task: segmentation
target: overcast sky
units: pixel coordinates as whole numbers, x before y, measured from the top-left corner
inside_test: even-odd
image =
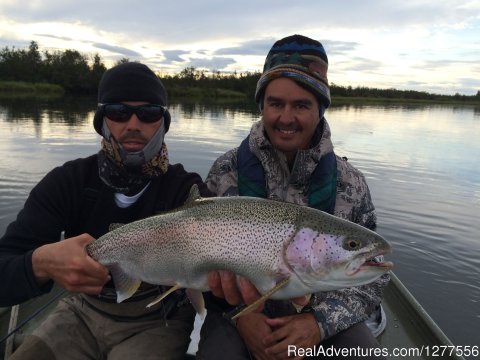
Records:
[[[261,71],[267,53],[274,42],[283,37],[297,33],[314,38],[322,42],[329,58],[329,81],[338,85],[406,89],[445,94],[475,95],[480,88],[480,0],[341,0],[335,1],[313,0],[243,0],[239,1],[217,0],[25,0],[0,0],[0,47],[26,48],[32,40],[38,43],[41,51],[52,50],[75,49],[86,55],[99,54],[109,68],[117,59],[126,58],[145,63],[158,72],[178,72],[187,67],[224,71]]]

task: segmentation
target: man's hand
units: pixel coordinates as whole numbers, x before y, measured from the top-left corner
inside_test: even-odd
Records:
[[[237,281],[237,276],[233,273],[226,271],[210,271],[208,275],[208,284],[214,295],[218,297],[223,298],[231,305],[250,304],[257,300],[261,295],[252,283],[247,279],[239,276]]]
[[[262,340],[272,334],[272,328],[266,323],[267,317],[261,313],[251,313],[246,315],[239,317],[237,321],[237,329],[245,344],[256,360],[270,360],[275,358],[270,356],[265,351],[267,348]]]
[[[32,261],[33,271],[37,281],[40,285],[52,279],[68,291],[73,292],[92,294],[99,294],[104,286],[110,279],[108,269],[88,256],[85,248],[94,238],[87,234],[77,236],[54,243],[45,245],[38,248],[32,253]]]
[[[318,323],[312,314],[298,314],[289,316],[265,320],[266,324],[270,326],[274,331],[263,339],[263,343],[266,348],[265,353],[269,355],[273,359],[292,359],[292,357],[288,357],[288,346],[293,345],[299,348],[308,348],[317,345],[321,342],[321,335]],[[294,359],[300,359],[303,357],[294,357]]]
[[[208,285],[214,295],[218,297],[223,298],[231,305],[247,304],[247,305],[252,303],[261,297],[260,293],[252,283],[246,278],[239,276],[238,277],[233,273],[226,271],[210,271],[208,274]],[[293,299],[291,300],[298,305],[304,306],[308,304],[308,298],[304,296]],[[256,309],[259,311],[262,309]]]

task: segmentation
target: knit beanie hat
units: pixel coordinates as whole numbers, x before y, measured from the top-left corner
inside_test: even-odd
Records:
[[[322,105],[326,108],[331,104],[330,91],[327,77],[328,63],[328,59],[325,51],[321,43],[317,41],[301,35],[293,35],[277,41],[270,50],[266,58],[262,74],[257,84],[255,95],[255,101],[262,106],[261,102],[266,86],[272,80],[281,77],[286,77],[290,78],[314,94]]]
[[[144,101],[153,104],[167,106],[167,93],[162,83],[152,70],[143,64],[135,62],[126,62],[118,65],[106,71],[101,78],[98,89],[98,103],[111,103],[127,101]],[[93,122],[95,130],[101,135],[104,115],[100,107],[96,111]],[[165,111],[164,118],[165,132],[168,131],[171,119],[169,112]]]

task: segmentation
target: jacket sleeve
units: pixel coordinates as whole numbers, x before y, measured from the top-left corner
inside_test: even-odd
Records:
[[[310,305],[315,311],[315,316],[321,329],[323,338],[328,338],[355,324],[366,320],[369,316],[381,302],[383,294],[383,290],[388,283],[390,278],[389,274],[384,274],[374,282],[361,286],[313,294]],[[376,218],[375,209],[370,194],[368,186],[362,173],[349,164],[345,159],[337,159],[338,175],[336,208],[335,215],[359,224],[372,230],[376,229]]]
[[[236,148],[229,151],[217,159],[212,166],[206,178],[205,182],[210,192],[217,196],[238,196],[238,186],[237,173],[236,156],[238,148]]]
[[[381,302],[383,289],[388,283],[390,278],[388,274],[384,274],[380,278],[369,284],[357,287],[353,287],[334,291],[317,293],[312,296],[310,304],[315,312],[314,314],[320,327],[322,334],[322,339],[326,339],[355,324],[366,320],[369,316]]]
[[[54,282],[49,282],[41,287],[37,285],[32,268],[32,254],[35,249],[45,244],[55,242],[59,240],[67,220],[69,204],[63,195],[66,185],[60,168],[56,168],[44,177],[33,189],[27,199],[22,210],[18,214],[16,220],[9,224],[5,233],[0,239],[0,287],[0,306],[9,306],[20,303],[34,297],[50,291]]]

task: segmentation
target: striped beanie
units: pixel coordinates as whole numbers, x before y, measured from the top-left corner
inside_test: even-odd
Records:
[[[267,55],[262,75],[257,83],[255,95],[255,101],[262,106],[261,102],[265,88],[271,80],[281,77],[286,77],[290,78],[314,94],[319,101],[320,105],[326,108],[331,104],[330,91],[327,77],[328,63],[328,59],[325,51],[321,43],[317,41],[301,35],[293,35],[276,41]]]

